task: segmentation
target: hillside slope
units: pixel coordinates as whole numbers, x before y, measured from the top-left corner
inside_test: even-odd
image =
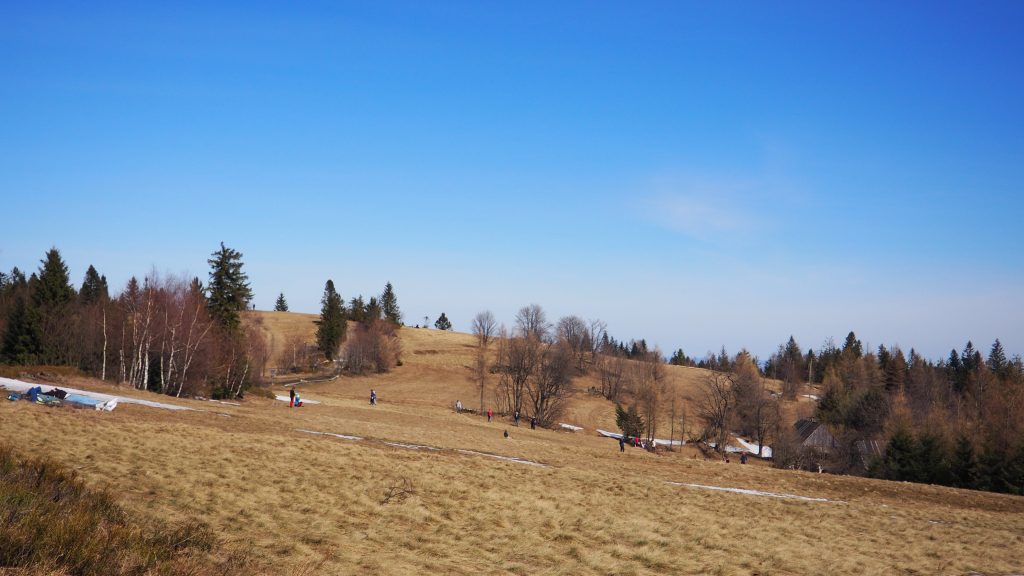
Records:
[[[175,520],[195,517],[210,524],[230,548],[241,549],[277,574],[947,574],[1020,572],[1024,542],[1024,497],[708,461],[686,452],[652,454],[596,436],[592,427],[609,426],[608,401],[578,393],[566,417],[588,429],[575,433],[516,426],[502,418],[490,423],[476,415],[454,413],[450,404],[459,398],[472,407],[476,392],[466,369],[474,346],[470,335],[403,328],[404,365],[384,376],[347,377],[299,387],[308,404],[298,409],[253,393],[238,405],[188,399],[172,401],[194,410],[172,411],[125,403],[111,413],[17,402],[0,402],[0,439],[27,453],[42,453],[74,469],[91,486],[111,490],[121,504],[146,515]],[[166,398],[87,379],[68,378],[59,384],[160,400]],[[675,373],[681,393],[691,390],[700,373],[689,370]],[[378,390],[380,404],[369,406],[369,388]]]
[[[467,408],[478,409],[480,395],[471,373],[475,351],[475,338],[470,334],[430,329],[405,327],[398,332],[403,350],[402,365],[389,374],[372,377],[372,382],[378,393],[405,404],[450,407],[459,399]],[[591,391],[601,390],[597,374],[592,371],[586,375],[575,379],[572,394],[567,401],[562,421],[592,430],[599,428],[617,431],[614,418],[614,403]],[[287,312],[257,312],[247,312],[247,321],[256,322],[267,339],[272,366],[279,366],[284,353],[282,343],[293,337],[300,336],[310,343],[315,342],[316,315]],[[670,409],[668,398],[675,394],[681,410],[685,405],[692,420],[696,404],[701,397],[701,386],[710,371],[699,368],[665,365],[669,389],[659,421],[658,437],[668,438],[673,429],[669,417]],[[369,395],[369,387],[356,385],[361,379],[343,378],[336,392],[352,400]],[[813,402],[804,396],[797,401],[784,405],[786,419],[792,421],[813,411]],[[485,395],[485,408],[494,406],[494,389],[498,377],[491,375]],[[769,388],[780,390],[779,382],[769,381]]]

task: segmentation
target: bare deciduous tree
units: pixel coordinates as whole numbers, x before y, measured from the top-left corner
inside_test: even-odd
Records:
[[[599,356],[598,372],[601,384],[601,392],[604,397],[613,401],[618,401],[621,393],[626,376],[628,364],[627,360],[617,353],[615,354],[604,354]]]
[[[591,351],[590,335],[587,324],[577,316],[568,316],[560,319],[556,326],[556,337],[571,352],[577,370],[582,373],[586,368],[585,363]]]
[[[491,340],[495,337],[497,330],[497,323],[491,311],[487,310],[477,314],[472,321],[472,332],[477,338],[477,349],[474,361],[473,370],[474,379],[479,388],[480,396],[480,403],[479,414],[484,416],[484,401],[487,375],[489,371],[487,363],[487,351]]]
[[[563,345],[543,345],[538,351],[539,357],[536,363],[534,373],[527,381],[526,391],[531,403],[532,413],[541,425],[548,425],[560,415],[571,384],[572,352]]]
[[[590,346],[591,364],[597,365],[598,356],[602,351],[603,347],[607,337],[607,324],[599,319],[591,319],[588,325],[588,337]]]
[[[497,323],[493,314],[490,310],[486,310],[477,314],[472,321],[472,332],[477,338],[479,345],[486,349],[497,333]]]
[[[522,412],[526,389],[530,379],[536,369],[540,354],[542,343],[534,338],[530,337],[514,337],[501,340],[503,344],[500,350],[498,395],[501,404],[509,413]]]
[[[544,341],[550,330],[550,325],[547,321],[545,312],[541,306],[537,304],[532,304],[522,307],[517,313],[515,319],[518,336],[529,338],[533,338],[539,341]]]
[[[712,372],[707,375],[702,385],[702,392],[698,407],[698,415],[704,423],[704,430],[703,437],[715,443],[715,449],[720,452],[725,452],[729,431],[734,414],[735,406],[735,401],[732,389],[732,375],[720,372]]]

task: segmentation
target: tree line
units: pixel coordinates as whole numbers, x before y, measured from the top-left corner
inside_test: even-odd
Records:
[[[840,347],[830,339],[817,350],[803,350],[792,336],[760,367],[744,352],[727,361],[715,358],[716,370],[708,379],[698,409],[708,437],[725,440],[729,429],[772,441],[776,467],[822,467],[826,471],[1011,493],[1024,495],[1024,364],[1019,355],[1009,359],[998,338],[985,355],[969,341],[960,352],[953,348],[948,357],[935,363],[911,349],[908,355],[898,346],[881,346],[871,352],[851,331]],[[795,400],[801,387],[808,383],[818,385],[821,391],[812,417],[829,431],[830,446],[813,448],[803,447],[795,429],[780,417],[778,400]],[[782,385],[778,394],[765,388],[764,378],[778,379]]]
[[[38,270],[28,276],[16,267],[8,273],[0,273],[0,362],[19,365],[63,365],[76,367],[103,380],[112,380],[138,388],[176,396],[241,397],[261,371],[266,354],[263,338],[250,326],[242,326],[239,313],[247,308],[253,296],[242,262],[242,254],[221,244],[208,261],[210,268],[207,286],[197,276],[192,279],[150,271],[141,281],[134,275],[116,295],[111,295],[107,279],[90,264],[79,289],[73,287],[66,264],[55,247],[46,252]]]

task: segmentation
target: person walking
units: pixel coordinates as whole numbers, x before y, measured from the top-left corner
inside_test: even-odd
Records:
[[[518,427],[520,418],[519,411],[515,411],[514,416],[514,425]]]
[[[461,400],[457,400],[455,406],[456,411],[457,413],[461,413],[462,409],[462,405]]]
[[[619,439],[620,452],[625,452],[624,448],[625,444],[624,437],[620,436]]]
[[[534,416],[532,417],[531,418],[531,429],[534,430],[536,429],[537,418]]]
[[[490,407],[487,412],[487,416],[489,424],[493,419],[493,411]]]
[[[370,404],[375,406],[376,404],[377,397],[376,393],[374,389],[371,389],[370,400]]]
[[[294,407],[296,394],[294,388],[290,388],[289,390],[290,394],[289,405],[290,407]]]

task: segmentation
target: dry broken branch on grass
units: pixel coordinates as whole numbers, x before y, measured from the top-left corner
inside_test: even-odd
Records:
[[[405,501],[408,497],[416,494],[415,487],[409,478],[405,477],[401,477],[392,481],[385,490],[383,496],[380,501],[380,505],[383,506],[393,502],[399,504]]]

